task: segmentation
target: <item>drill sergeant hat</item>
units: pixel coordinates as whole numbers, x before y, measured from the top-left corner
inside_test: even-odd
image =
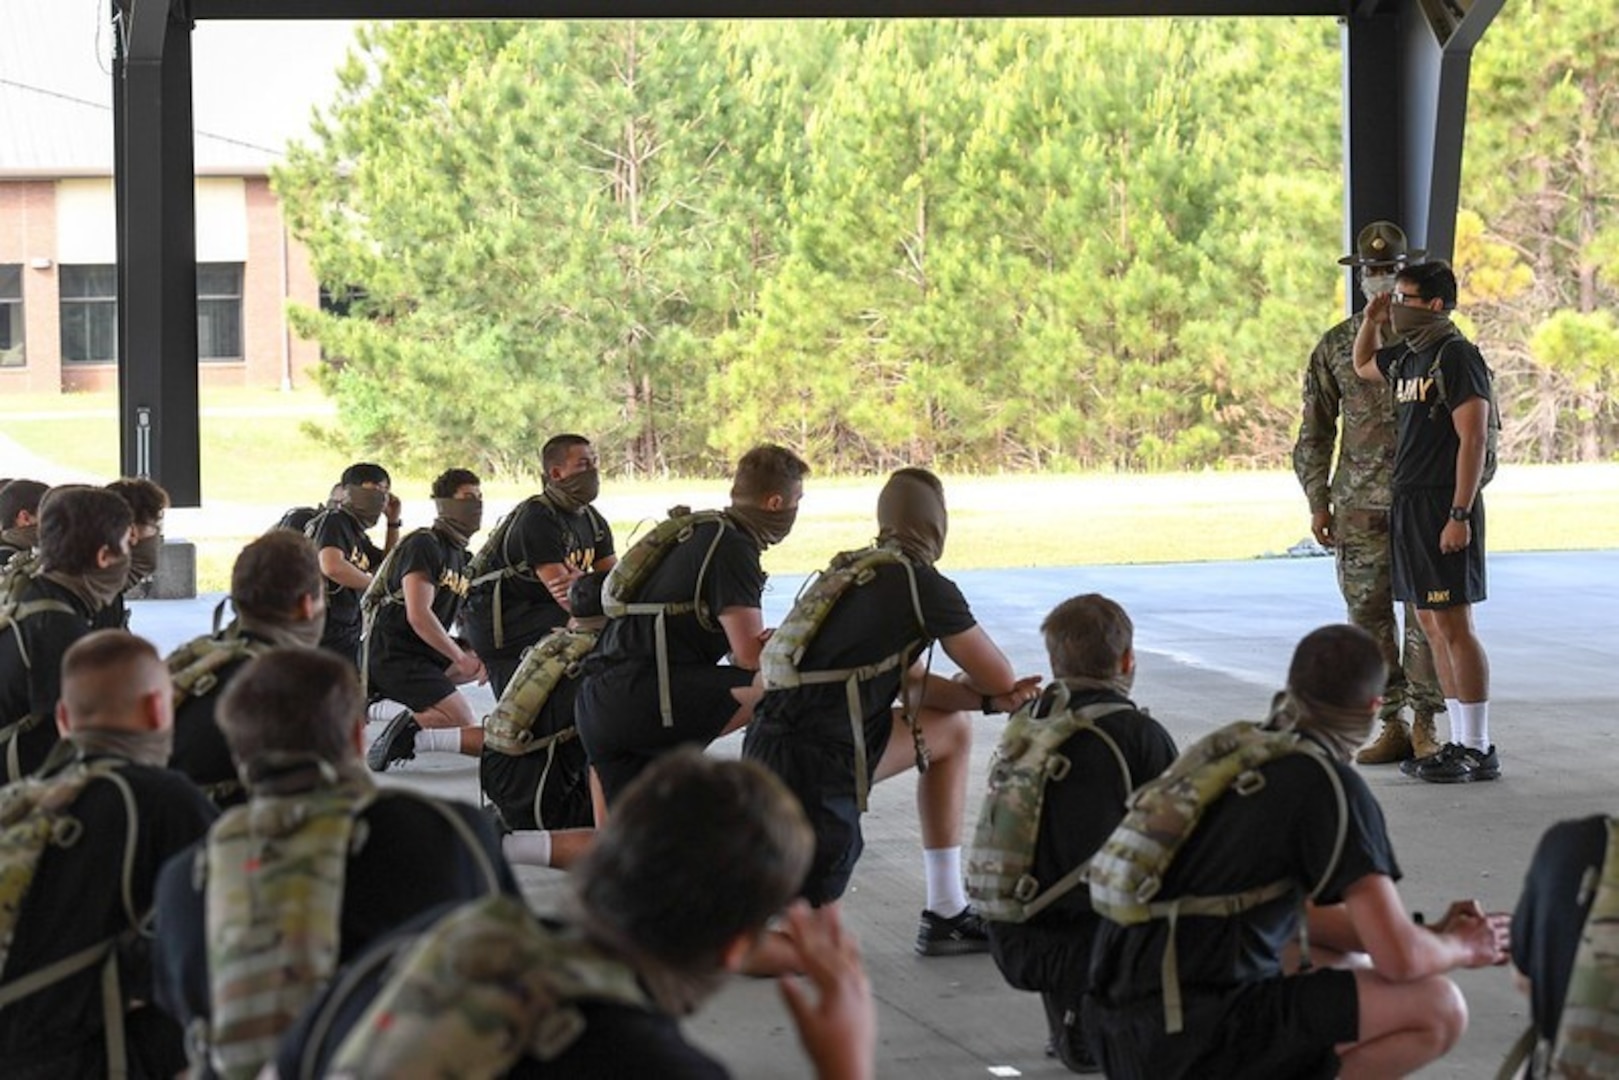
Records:
[[[1410,263],[1421,259],[1426,255],[1426,250],[1409,248],[1405,231],[1391,221],[1379,220],[1366,225],[1358,234],[1355,252],[1338,260],[1340,265],[1358,267],[1373,265],[1387,265]]]

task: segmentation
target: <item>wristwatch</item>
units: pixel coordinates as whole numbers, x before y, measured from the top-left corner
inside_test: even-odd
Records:
[[[1453,521],[1465,522],[1470,521],[1470,510],[1468,507],[1454,506],[1449,509],[1449,518]]]

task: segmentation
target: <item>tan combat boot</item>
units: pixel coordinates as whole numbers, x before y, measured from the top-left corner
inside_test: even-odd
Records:
[[[1358,752],[1355,759],[1358,764],[1367,765],[1389,764],[1410,759],[1413,755],[1413,747],[1408,727],[1404,720],[1397,717],[1384,718],[1382,730],[1377,738]]]
[[[1410,741],[1413,756],[1418,759],[1427,757],[1438,753],[1443,746],[1437,738],[1434,716],[1430,713],[1419,713],[1414,715]]]

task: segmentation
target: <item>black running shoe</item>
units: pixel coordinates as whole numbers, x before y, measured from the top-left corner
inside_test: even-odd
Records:
[[[915,945],[916,952],[924,956],[949,956],[985,952],[989,949],[987,930],[982,919],[970,905],[955,917],[947,918],[926,910],[922,912]]]
[[[367,751],[366,762],[369,769],[375,772],[384,772],[395,763],[415,759],[414,737],[421,729],[412,712],[405,708],[393,717]]]
[[[1491,745],[1485,752],[1451,743],[1430,763],[1419,768],[1416,774],[1419,779],[1434,783],[1458,783],[1495,780],[1500,776],[1500,765],[1495,746]]]
[[[1422,768],[1443,758],[1447,758],[1449,754],[1460,751],[1460,744],[1446,743],[1435,753],[1419,757],[1410,758],[1400,762],[1399,768],[1403,775],[1415,777]]]

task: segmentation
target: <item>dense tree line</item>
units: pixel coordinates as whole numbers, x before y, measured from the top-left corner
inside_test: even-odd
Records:
[[[363,30],[334,102],[275,178],[298,236],[310,246],[321,280],[350,298],[345,313],[301,311],[301,328],[323,343],[346,442],[392,461],[455,460],[513,472],[532,471],[537,444],[560,428],[591,433],[611,468],[707,472],[761,438],[786,442],[827,472],[924,461],[949,469],[1278,465],[1293,440],[1302,358],[1342,309],[1339,37],[1331,20],[403,23]],[[1619,236],[1614,224],[1617,12],[1571,0],[1519,0],[1504,12],[1476,55],[1458,258],[1466,310],[1502,377],[1511,459],[1600,459],[1619,447],[1619,329],[1611,313]]]

